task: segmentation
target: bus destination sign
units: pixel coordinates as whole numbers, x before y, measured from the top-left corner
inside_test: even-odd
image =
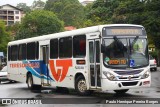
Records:
[[[113,60],[109,60],[109,64],[112,65],[126,65],[127,64],[127,60],[125,59],[111,59]]]
[[[134,35],[138,36],[143,35],[143,31],[142,28],[106,28],[106,34],[112,36],[116,35],[117,36],[122,35],[123,36],[127,35],[128,36]]]

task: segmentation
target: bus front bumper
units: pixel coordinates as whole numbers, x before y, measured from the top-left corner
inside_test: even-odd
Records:
[[[150,87],[151,83],[151,81],[150,76],[149,78],[137,80],[123,81],[111,81],[107,79],[102,79],[102,91],[111,90],[115,90],[128,89],[137,88],[146,87]]]

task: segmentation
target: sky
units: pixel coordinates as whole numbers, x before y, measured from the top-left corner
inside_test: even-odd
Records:
[[[9,4],[15,6],[17,6],[18,3],[27,3],[27,6],[31,6],[31,4],[32,4],[34,0],[0,0],[0,7],[2,5]],[[85,0],[80,0],[78,1],[83,2]],[[41,0],[45,2],[48,0]]]

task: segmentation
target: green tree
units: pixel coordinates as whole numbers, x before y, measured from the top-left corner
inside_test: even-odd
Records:
[[[160,27],[160,4],[159,6],[160,2],[159,0],[151,0],[150,2],[150,0],[146,2],[146,4],[145,11],[146,9],[145,16],[147,17],[145,21],[144,20],[144,25],[146,28],[148,34],[153,41],[154,45],[155,43],[156,48],[160,50],[160,29],[159,31]]]
[[[52,12],[43,10],[35,10],[27,14],[26,15],[22,21],[20,29],[16,34],[16,39],[21,39],[37,36],[49,34],[58,32],[63,31],[64,28],[63,23],[63,22],[58,19],[56,15]]]
[[[43,9],[48,10],[54,12],[58,17],[60,19],[64,21],[65,26],[74,26],[78,28],[83,26],[84,16],[84,7],[80,4],[78,0],[48,0],[46,3],[45,8]]]
[[[0,20],[0,51],[5,52],[6,54],[7,50],[7,45],[10,40],[11,40],[10,33],[6,31],[6,27],[4,22]]]
[[[18,3],[16,7],[22,10],[26,13],[31,11],[30,7],[25,4],[27,3],[19,3],[19,5]]]
[[[136,0],[121,0],[121,2],[120,2],[118,7],[116,8],[112,17],[112,23],[129,23],[138,24],[142,24],[145,19],[146,21],[146,16],[144,15],[145,9],[145,3],[144,1]]]
[[[84,15],[82,6],[77,4],[72,4],[65,6],[64,10],[67,10],[65,11],[61,14],[61,17],[65,24],[65,26],[73,26],[78,27],[78,28],[83,26]]]
[[[54,4],[57,0],[47,0],[44,8],[46,10],[51,10],[52,9]]]
[[[43,9],[45,6],[45,2],[44,2],[40,0],[35,1],[37,0],[35,0],[32,4],[32,8],[33,10],[38,9]]]
[[[87,16],[87,20],[91,20],[93,22],[97,22],[95,23],[94,24],[94,25],[99,24],[103,24],[112,23],[112,17],[115,10],[118,6],[119,4],[119,0],[96,0],[93,4],[91,9],[88,13]]]
[[[88,5],[84,6],[84,15],[85,17],[83,27],[87,27],[96,25],[100,24],[98,17],[96,17],[92,16],[95,18],[94,21],[88,18],[89,14],[92,9],[93,3],[89,3],[91,4],[86,4]],[[96,21],[95,22],[95,20],[96,20]]]
[[[146,4],[145,9],[145,13],[144,13],[147,18],[146,19],[143,24],[144,24],[145,27],[148,35],[149,35],[150,41],[153,41],[150,43],[153,43],[155,45],[158,59],[158,65],[160,65],[160,29],[159,31],[160,27],[160,4],[159,6],[160,2],[159,0],[147,0],[145,6]]]

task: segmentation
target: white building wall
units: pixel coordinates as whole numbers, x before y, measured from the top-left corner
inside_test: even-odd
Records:
[[[22,21],[21,20],[21,11],[17,10],[14,10],[14,23]],[[19,12],[17,15],[16,12]],[[18,18],[19,19],[16,18],[17,16]]]

